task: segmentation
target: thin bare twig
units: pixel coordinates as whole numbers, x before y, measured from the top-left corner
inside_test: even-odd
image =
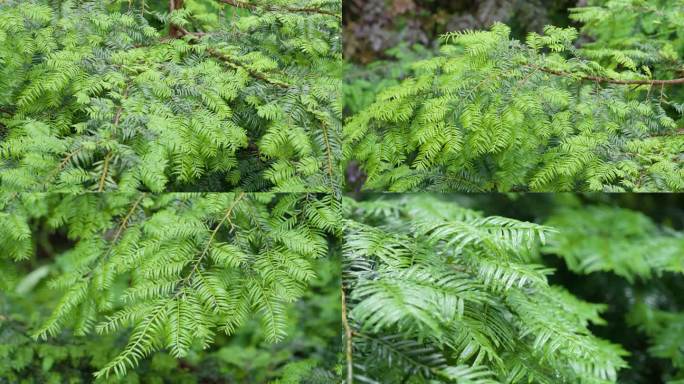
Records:
[[[242,200],[245,196],[245,192],[241,192],[233,201],[228,209],[226,213],[221,220],[214,229],[211,234],[200,256],[194,264],[192,270],[184,280],[184,284],[185,283],[189,282],[192,277],[197,271],[201,263],[207,254],[218,232],[223,225],[226,221],[230,224],[232,232],[234,230],[234,226],[230,218],[238,202]]]

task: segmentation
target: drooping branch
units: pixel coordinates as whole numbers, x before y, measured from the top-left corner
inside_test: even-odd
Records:
[[[104,158],[103,169],[100,179],[99,179],[97,192],[103,192],[104,190],[106,179],[108,173],[109,165],[110,161],[113,156],[113,154],[110,150]]]
[[[79,147],[74,150],[67,154],[67,155],[53,171],[46,177],[46,181],[49,181],[61,171],[69,162],[72,158],[80,153],[84,148],[83,147]]]
[[[338,17],[342,16],[338,13],[334,12],[311,7],[277,7],[262,5],[257,5],[246,1],[236,0],[218,0],[219,2],[233,6],[238,8],[242,8],[251,10],[255,10],[262,9],[267,11],[278,12],[300,13],[319,14],[328,15]]]
[[[603,83],[627,85],[673,85],[684,84],[684,78],[680,78],[667,80],[650,80],[644,79],[626,80],[622,80],[603,77],[587,75],[581,75],[579,79]],[[553,75],[567,77],[576,77],[575,74],[564,71],[554,70],[549,68],[532,65],[528,65],[528,66]]]
[[[123,232],[129,225],[129,222],[144,198],[146,197],[147,193],[143,192],[135,201],[130,208],[118,225],[116,230],[109,243],[110,244],[106,252],[104,253],[104,257],[100,258],[98,262],[98,267],[102,267],[109,258],[112,252]],[[93,268],[87,272],[83,278],[92,279],[95,269]]]
[[[110,149],[105,157],[103,166],[103,170],[99,181],[98,186],[97,192],[103,192],[105,187],[106,177],[107,177],[108,169],[111,160],[114,154]],[[121,103],[118,107],[114,117],[113,124],[115,130],[118,128],[121,118],[123,110],[123,100],[127,97],[130,85],[131,84],[127,84],[124,90],[122,98]],[[62,166],[60,164],[60,169]]]
[[[231,227],[230,231],[234,231],[234,225],[231,219],[231,217],[237,204],[246,196],[246,192],[242,192],[234,198],[230,206],[224,216],[212,231],[208,240],[200,255],[194,263],[191,272],[183,279],[183,283],[186,284],[191,281],[193,276],[197,273],[202,262],[209,252],[217,234],[226,221],[229,223]]]
[[[123,231],[128,225],[129,221],[139,205],[142,201],[146,194],[147,193],[142,193],[136,200],[124,217],[121,222],[116,231],[111,241],[112,244],[116,244]],[[111,247],[110,250],[111,252]]]

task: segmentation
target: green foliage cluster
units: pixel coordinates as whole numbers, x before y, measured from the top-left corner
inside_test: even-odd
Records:
[[[197,360],[197,350],[211,348],[216,339],[222,340],[246,327],[268,344],[294,337],[307,340],[301,346],[270,353],[251,350],[255,366],[264,368],[290,358],[298,349],[318,351],[317,357],[324,356],[325,338],[337,338],[336,319],[338,312],[335,262],[327,260],[330,242],[339,232],[339,202],[330,195],[298,194],[248,194],[242,193],[149,195],[145,193],[110,193],[74,195],[42,194],[9,194],[3,196],[0,218],[0,280],[4,283],[2,304],[11,310],[17,305],[26,312],[2,314],[3,331],[0,335],[9,342],[0,349],[0,355],[11,360],[0,367],[8,378],[23,377],[34,363],[48,371],[53,363],[71,358],[75,370],[84,359],[83,346],[104,341],[110,349],[96,348],[89,367],[98,369],[94,377],[124,376],[155,352],[163,349],[166,353],[159,363],[177,369],[175,359]],[[304,296],[317,301],[311,306],[323,308],[321,321],[333,327],[307,334],[315,325],[307,325],[297,333],[296,318],[313,310],[304,310],[297,316],[291,316],[293,303]],[[238,365],[245,361],[233,355],[237,347],[212,352],[213,358]],[[47,276],[51,277],[46,286],[50,296],[32,296],[28,293]],[[300,367],[288,368],[294,376],[314,367],[315,358],[305,364],[300,356]],[[49,316],[29,308],[39,300],[54,300],[43,304],[51,309]],[[60,234],[65,237],[61,249],[53,248],[50,234]],[[76,342],[62,347],[67,328]],[[24,305],[17,304],[23,293],[32,298]],[[51,344],[29,342],[29,335],[37,340],[50,340]],[[27,263],[38,265],[30,274],[25,272]],[[313,283],[320,292],[314,297],[309,286]],[[31,360],[34,353],[42,357],[42,364]],[[316,282],[319,270],[323,276],[322,282]],[[260,326],[255,328],[251,319],[259,320]]]
[[[168,9],[168,2],[118,0],[113,2],[69,0],[57,2],[33,1],[4,1],[0,6],[0,118],[3,139],[0,145],[0,181],[5,191],[41,191],[64,192],[107,191],[240,190],[297,192],[330,191],[337,185],[335,160],[340,154],[341,113],[339,63],[341,57],[340,2],[332,0],[258,2],[203,0],[175,1],[176,9]]]
[[[622,347],[595,337],[588,329],[589,324],[604,324],[599,314],[606,306],[579,300],[563,288],[548,284],[547,277],[552,271],[538,263],[539,245],[556,232],[551,227],[495,216],[487,216],[454,203],[444,202],[430,195],[407,195],[396,199],[370,199],[360,202],[348,201],[344,209],[348,219],[344,247],[345,274],[342,279],[349,294],[349,316],[353,346],[354,372],[359,382],[407,382],[508,383],[523,382],[546,383],[596,383],[615,382],[618,370],[626,366]]]
[[[619,382],[634,383],[659,380],[669,383],[681,383],[684,378],[684,352],[681,348],[684,337],[684,303],[678,293],[684,283],[684,233],[656,223],[643,213],[611,205],[572,205],[559,206],[544,223],[558,229],[558,234],[552,238],[544,249],[545,253],[557,255],[563,259],[568,269],[577,274],[590,275],[602,272],[621,277],[611,290],[622,291],[614,296],[626,296],[627,304],[622,313],[610,322],[627,323],[629,332],[638,331],[638,338],[648,339],[648,356],[670,362],[661,369],[660,377],[625,378]],[[608,282],[602,280],[595,284],[608,287]],[[631,359],[635,364],[642,364],[637,356]],[[649,366],[638,366],[633,369],[647,370]],[[645,375],[641,371],[635,374]],[[618,334],[614,337],[625,337]]]
[[[433,51],[421,45],[408,46],[404,44],[386,51],[386,55],[391,57],[387,60],[381,60],[375,61],[363,67],[348,63],[343,86],[344,96],[344,113],[348,116],[358,113],[373,103],[376,94],[387,88],[398,85],[402,80],[411,75],[411,66],[417,61],[434,56]]]
[[[680,383],[684,378],[682,350],[684,302],[681,298],[684,233],[644,212],[643,204],[659,197],[628,195],[637,203],[629,205],[622,196],[590,195],[452,195],[408,194],[392,196],[367,194],[360,201],[346,200],[343,208],[346,219],[343,284],[347,295],[351,369],[355,382],[458,383]],[[665,205],[665,218],[677,217],[672,202],[658,202]],[[505,212],[508,217],[492,216],[491,212]],[[684,218],[679,214],[679,229]],[[488,213],[473,210],[484,208]]]
[[[569,269],[578,274],[585,274],[601,271],[611,272],[633,283],[636,278],[646,279],[659,276],[666,272],[684,273],[684,265],[681,258],[684,253],[684,239],[681,233],[662,230],[645,215],[631,210],[612,207],[596,206],[561,209],[548,219],[547,224],[559,229],[560,233],[545,247],[545,252],[557,254],[564,259]]]
[[[0,322],[0,353],[3,363],[0,367],[0,383],[87,383],[96,382],[119,383],[179,383],[186,384],[223,382],[276,383],[329,383],[334,377],[335,346],[339,336],[339,265],[322,259],[316,261],[317,279],[311,282],[311,290],[296,304],[287,307],[287,337],[277,344],[266,342],[257,320],[251,319],[232,336],[218,334],[211,348],[204,350],[194,349],[184,358],[178,359],[165,352],[155,352],[134,370],[129,370],[125,376],[94,380],[92,375],[113,358],[126,341],[121,334],[101,335],[96,338],[84,336],[75,337],[66,333],[50,340],[37,343],[28,332],[31,323],[38,321],[36,306],[49,305],[56,298],[53,290],[39,286],[29,293],[8,291],[8,295],[0,296],[0,310],[5,317]]]
[[[334,376],[335,340],[339,335],[339,269],[328,246],[341,232],[339,161],[341,154],[341,2],[334,0],[120,0],[108,1],[70,0],[0,1],[0,361],[0,383],[127,382],[230,382],[327,383]],[[171,193],[200,191],[235,192],[208,194]]]
[[[684,14],[681,0],[588,0],[569,14],[579,28],[550,26],[519,40],[520,26],[495,23],[486,30],[456,30],[430,46],[402,45],[385,53],[393,59],[363,68],[342,65],[341,8],[340,0],[27,0],[0,0],[0,383],[173,382],[336,383],[396,383],[639,383],[645,380],[684,384],[684,300],[676,296],[684,287],[684,213],[679,226],[610,195],[364,195],[360,191],[684,191],[684,102]],[[378,10],[391,3],[398,15],[440,4],[410,0],[354,2],[352,8]],[[525,5],[519,0],[487,0],[477,10],[499,4]],[[359,200],[340,196],[343,189],[357,189]],[[460,12],[474,1],[450,3]]]
[[[610,191],[671,191],[684,189],[682,162],[684,143],[679,127],[684,109],[677,96],[684,81],[678,80],[682,65],[678,34],[682,12],[676,1],[663,2],[663,6],[648,5],[651,14],[658,15],[657,39],[638,34],[632,41],[619,34],[607,37],[613,23],[621,24],[620,16],[627,13],[624,5],[647,2],[611,2],[605,7],[580,8],[574,11],[574,18],[587,22],[584,32],[601,37],[591,44],[577,48],[578,32],[573,28],[546,27],[543,35],[531,32],[524,43],[510,39],[510,28],[498,23],[488,31],[464,31],[445,34],[439,56],[412,64],[413,75],[398,85],[380,91],[373,104],[348,119],[343,129],[345,161],[358,163],[367,175],[366,189],[398,191],[425,190],[458,191],[517,190],[550,191],[573,190]],[[631,19],[642,20],[632,12]]]
[[[570,17],[583,24],[582,32],[592,39],[581,47],[582,53],[613,68],[623,67],[633,69],[646,65],[657,79],[682,73],[681,62],[684,49],[684,32],[681,17],[681,2],[669,0],[661,1],[603,0],[597,1],[590,1],[591,6],[573,9]]]

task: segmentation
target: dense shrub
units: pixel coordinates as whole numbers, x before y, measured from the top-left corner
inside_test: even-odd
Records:
[[[341,51],[339,2],[330,0],[261,2],[198,0],[153,1],[31,1],[5,1],[0,6],[0,119],[3,141],[0,145],[0,181],[4,190],[77,192],[145,190],[155,192],[171,190],[326,191],[336,188],[341,108],[338,94]]]
[[[334,341],[339,333],[338,269],[327,244],[337,237],[339,223],[337,203],[331,196],[228,193],[200,195],[190,194],[165,194],[161,195],[109,193],[77,195],[37,194],[6,195],[2,197],[0,219],[1,340],[0,381],[13,382],[25,376],[31,382],[89,381],[94,369],[97,379],[118,376],[132,381],[149,375],[182,373],[187,382],[202,382],[204,375],[192,372],[217,364],[205,374],[227,379],[260,381],[309,371],[318,364],[334,364]],[[146,367],[133,375],[128,374],[142,363]],[[257,360],[246,367],[242,363],[251,356]],[[284,341],[267,349],[260,345]],[[243,347],[248,355],[234,354]],[[302,303],[293,304],[303,297],[308,299]],[[155,354],[149,364],[146,357]]]
[[[489,31],[466,31],[445,33],[439,56],[412,63],[412,73],[398,85],[380,89],[374,103],[349,117],[344,128],[344,153],[346,164],[359,167],[367,177],[364,187],[369,190],[390,191],[432,190],[451,191],[521,190],[670,191],[684,189],[682,162],[684,147],[680,126],[683,109],[680,72],[682,52],[679,23],[682,16],[681,8],[673,1],[653,5],[647,2],[616,1],[603,6],[574,9],[572,17],[587,24],[581,30],[596,41],[578,46],[578,32],[573,28],[546,27],[543,35],[530,32],[524,43],[510,37],[510,27],[497,23]],[[635,29],[643,31],[632,36],[627,32]]]
[[[679,195],[595,194],[508,194],[432,195],[422,191],[578,191],[631,192],[684,190],[684,49],[682,0],[388,0],[348,1],[330,0],[0,0],[0,383],[142,383],[507,383],[684,383],[684,299],[684,209]]]

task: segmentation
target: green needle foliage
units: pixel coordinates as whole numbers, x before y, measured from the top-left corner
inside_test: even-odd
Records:
[[[539,247],[557,234],[552,227],[496,216],[488,216],[429,195],[407,195],[397,198],[371,198],[361,202],[346,200],[344,210],[347,218],[344,245],[343,282],[348,298],[347,356],[354,382],[457,383],[616,383],[618,370],[626,366],[623,347],[596,337],[589,329],[590,324],[605,324],[600,314],[607,306],[582,301],[561,287],[548,284],[547,278],[553,271],[540,264]]]
[[[310,287],[301,300],[286,307],[287,337],[276,345],[265,341],[265,335],[258,319],[249,319],[234,335],[216,334],[213,345],[205,350],[193,349],[183,358],[177,359],[165,351],[156,352],[121,377],[93,379],[92,374],[114,358],[126,342],[126,333],[99,335],[75,336],[66,332],[47,341],[36,342],[29,331],[45,315],[43,310],[53,306],[59,294],[42,282],[28,289],[31,282],[40,275],[35,273],[21,274],[16,286],[0,296],[0,383],[8,384],[54,383],[145,383],[156,384],[171,383],[188,384],[211,383],[282,383],[327,384],[335,380],[334,367],[340,327],[339,264],[326,258],[314,260],[317,278],[310,282]],[[37,271],[47,270],[38,266]]]
[[[282,191],[330,191],[337,188],[337,160],[340,156],[341,106],[339,97],[341,46],[340,32],[341,4],[336,0],[266,1],[201,0],[145,1],[11,1],[0,3],[0,183],[5,191],[50,191],[54,192],[211,190]]]
[[[648,338],[649,345],[648,352],[650,356],[668,361],[672,366],[662,369],[662,381],[669,383],[681,383],[684,378],[684,352],[681,347],[684,342],[684,304],[681,300],[682,278],[684,271],[684,233],[657,224],[643,213],[608,205],[581,206],[572,204],[558,207],[544,223],[558,229],[558,234],[552,238],[544,249],[545,253],[553,254],[562,257],[570,271],[580,274],[593,274],[602,272],[622,277],[628,284],[617,282],[615,289],[622,290],[630,305],[625,316],[622,320]],[[605,285],[604,281],[597,284]]]
[[[648,351],[652,356],[669,361],[672,365],[673,369],[665,374],[663,378],[670,384],[679,384],[684,382],[684,352],[681,347],[684,342],[684,312],[681,311],[677,312],[654,309],[653,307],[646,304],[642,298],[634,307],[628,315],[627,319],[630,325],[635,327],[648,336],[650,346]]]
[[[19,291],[27,291],[43,277],[50,274],[49,289],[62,292],[60,299],[50,305],[52,313],[41,318],[40,326],[30,329],[31,336],[38,341],[61,339],[68,328],[75,337],[90,335],[120,335],[129,330],[126,343],[110,360],[102,362],[94,377],[124,376],[156,351],[165,350],[173,358],[180,359],[212,346],[216,338],[235,334],[253,317],[261,322],[259,333],[270,343],[281,341],[287,336],[289,307],[306,293],[317,275],[316,260],[328,256],[328,243],[339,233],[339,202],[329,195],[297,194],[182,194],[111,193],[75,195],[41,194],[6,194],[0,202],[0,280]],[[49,253],[49,260],[16,285],[10,282],[18,280],[14,265],[36,261],[38,248]],[[48,230],[66,235],[69,243],[61,249],[51,249],[45,235]]]
[[[632,282],[637,278],[647,279],[659,276],[666,272],[684,273],[684,265],[681,258],[684,253],[684,236],[680,233],[661,229],[649,218],[643,214],[626,209],[601,206],[560,209],[547,220],[547,224],[559,230],[559,235],[554,237],[545,248],[545,252],[555,254],[563,258],[569,269],[578,274],[587,274],[599,271],[612,272]]]
[[[635,68],[646,65],[655,77],[659,78],[681,74],[681,56],[684,51],[684,34],[681,30],[681,2],[674,0],[648,1],[616,0],[608,1],[590,1],[591,6],[574,9],[570,17],[583,24],[582,32],[591,37],[593,41],[588,42],[580,48],[584,54],[614,68],[624,67]],[[676,94],[681,97],[681,90]]]
[[[573,190],[608,191],[676,191],[684,189],[684,171],[682,165],[684,142],[681,132],[683,105],[681,1],[636,1],[624,0],[574,10],[573,18],[586,23],[583,32],[596,38],[591,44],[584,44],[576,29],[547,26],[542,34],[530,33],[524,42],[510,39],[510,28],[496,23],[490,30],[453,32],[443,35],[440,55],[414,63],[412,76],[396,86],[385,89],[378,94],[374,103],[347,119],[344,129],[344,162],[358,164],[367,175],[365,189],[399,191],[422,190],[458,191],[517,190],[550,191]]]

